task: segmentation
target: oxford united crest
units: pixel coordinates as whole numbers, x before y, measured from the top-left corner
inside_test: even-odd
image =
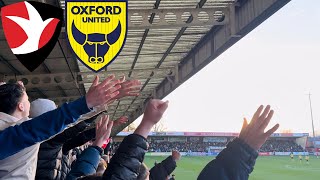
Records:
[[[109,65],[115,59],[122,49],[125,42],[127,31],[127,0],[116,0],[112,1],[106,0],[66,0],[66,31],[70,45],[77,57],[82,63],[95,72],[101,71],[104,67]]]

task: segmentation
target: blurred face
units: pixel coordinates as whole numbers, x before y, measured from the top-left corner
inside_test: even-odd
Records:
[[[19,103],[18,102],[18,107],[22,115],[22,117],[28,117],[29,115],[30,108],[30,104],[27,93],[24,90],[24,92]]]

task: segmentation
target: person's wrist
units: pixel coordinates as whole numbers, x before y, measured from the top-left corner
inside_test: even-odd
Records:
[[[98,140],[94,141],[92,144],[93,146],[97,146],[101,148],[102,148],[103,144],[103,142]]]
[[[242,137],[237,138],[249,147],[256,151],[258,151],[260,148],[255,145],[254,144],[250,142],[251,141],[247,139]]]
[[[88,95],[85,96],[87,107],[90,109],[94,108],[93,107],[92,103],[90,101],[87,96]]]
[[[95,150],[99,151],[100,157],[103,153],[103,151],[104,149],[98,146],[93,145],[90,147],[97,149]]]
[[[150,129],[156,124],[152,122],[154,121],[150,121],[150,118],[148,119],[144,117],[141,122],[140,125],[141,126],[145,127],[146,128],[150,128]]]
[[[144,125],[141,121],[141,123],[137,128],[134,133],[135,134],[137,134],[144,137],[144,138],[148,138],[147,137],[149,133],[152,128],[152,126],[145,124]]]

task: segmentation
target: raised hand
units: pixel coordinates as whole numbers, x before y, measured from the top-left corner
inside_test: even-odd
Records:
[[[127,96],[139,96],[139,92],[141,88],[141,83],[140,81],[135,79],[133,80],[129,80],[125,81],[124,77],[120,79],[124,82],[122,83],[121,84],[121,88],[119,89],[119,93],[115,98],[115,99],[119,99],[124,97]]]
[[[168,106],[168,101],[164,102],[160,100],[154,99],[153,99],[149,101],[145,110],[143,118],[140,124],[137,128],[134,133],[137,134],[138,134],[146,138],[147,138],[148,134],[153,126],[154,125],[158,122],[159,122],[163,114],[166,110]]]
[[[124,116],[121,117],[114,121],[113,125],[116,126],[118,126],[124,124],[128,122],[128,117]]]
[[[172,152],[172,156],[175,161],[176,161],[180,160],[181,156],[180,152],[176,150],[173,150]]]
[[[142,122],[143,122],[154,125],[155,124],[159,122],[163,114],[166,110],[168,106],[168,101],[164,102],[160,100],[156,99],[151,99],[148,103],[145,110]]]
[[[93,143],[94,146],[102,147],[103,145],[110,136],[112,127],[113,127],[113,121],[109,121],[109,117],[108,115],[104,115],[102,116],[101,116],[99,121],[96,124],[96,138],[94,142]]]
[[[99,83],[99,76],[96,76],[96,77],[93,82],[86,95],[86,99],[87,105],[89,108],[93,108],[93,107],[105,104],[115,97],[119,94],[119,90],[121,87],[121,85],[119,85],[120,80],[115,80],[114,78],[116,77],[113,75],[111,75],[103,81],[104,82]]]
[[[243,126],[239,136],[240,140],[241,139],[251,147],[256,150],[259,150],[261,147],[265,142],[271,135],[273,133],[279,128],[279,124],[277,124],[266,132],[264,132],[266,127],[267,127],[275,111],[271,110],[269,104],[264,110],[262,114],[263,106],[261,105],[257,110],[251,120],[250,124],[248,124],[246,119],[244,118]]]

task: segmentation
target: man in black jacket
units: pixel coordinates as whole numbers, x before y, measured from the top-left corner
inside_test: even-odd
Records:
[[[160,100],[153,99],[149,101],[147,106],[145,110],[143,118],[140,124],[137,128],[134,133],[128,136],[123,140],[115,154],[112,158],[109,165],[107,169],[103,175],[103,179],[108,180],[136,180],[139,174],[140,168],[143,162],[145,153],[146,153],[148,145],[147,141],[147,137],[150,131],[155,124],[159,122],[163,114],[166,110],[168,106],[168,101],[164,102]]]
[[[177,167],[176,162],[181,159],[181,155],[178,151],[174,150],[172,151],[172,155],[168,157],[160,163],[157,163],[150,171],[150,177],[149,175],[150,180],[165,180],[175,169]]]
[[[109,180],[149,180],[149,173],[147,167],[143,164],[144,156],[148,148],[147,137],[150,131],[155,124],[160,121],[161,118],[168,106],[168,101],[164,102],[160,100],[150,100],[146,107],[144,115],[142,120],[140,124],[137,128],[134,133],[124,138],[118,149],[112,158],[107,168],[102,177],[97,175],[83,177],[82,180],[88,179],[102,180],[100,179]],[[86,160],[82,167],[83,171],[88,167],[92,166],[92,162],[94,162],[89,160],[95,158],[93,157]],[[87,167],[85,165],[86,162]]]
[[[258,156],[258,152],[257,152],[260,148],[271,135],[273,133],[279,128],[279,124],[277,124],[272,128],[266,132],[264,132],[270,121],[273,115],[273,110],[270,110],[269,104],[264,110],[262,114],[263,106],[261,105],[255,113],[252,119],[248,125],[246,118],[244,119],[243,126],[241,131],[239,137],[230,142],[224,150],[213,160],[207,164],[198,177],[198,180],[210,180],[208,179],[217,180],[247,180],[249,177],[249,175],[253,170],[256,160]]]

